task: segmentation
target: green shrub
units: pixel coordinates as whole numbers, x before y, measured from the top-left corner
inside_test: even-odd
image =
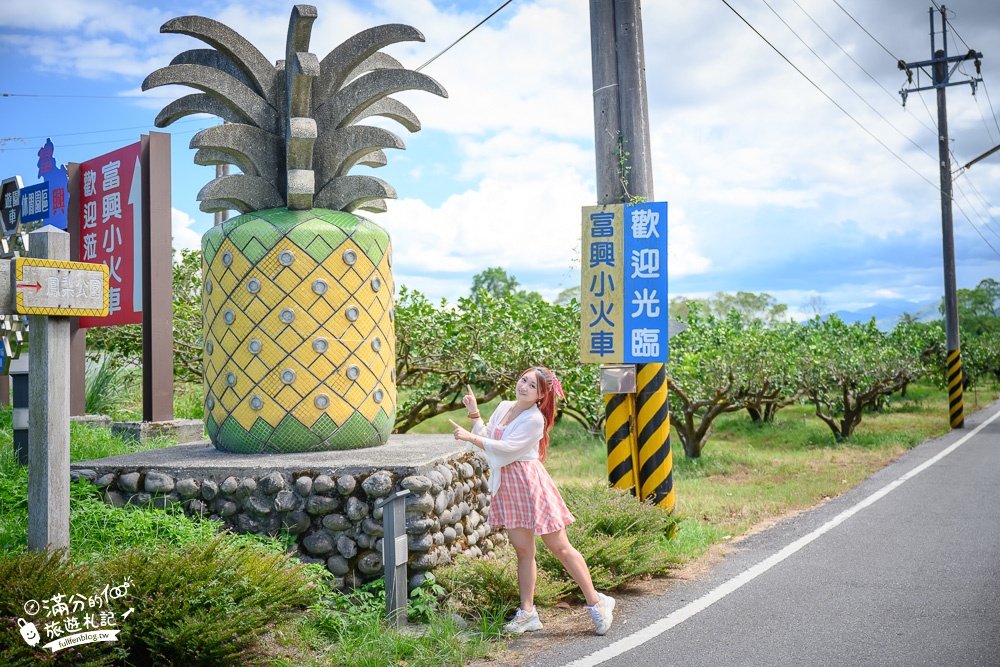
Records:
[[[678,519],[649,503],[639,503],[630,494],[600,485],[585,486],[567,486],[561,491],[565,501],[578,520],[567,528],[568,540],[583,556],[589,566],[594,585],[599,590],[611,590],[634,580],[665,573],[675,565],[676,559],[667,548],[669,541],[676,531]],[[561,563],[541,543],[540,539],[537,559],[539,570],[549,573],[554,579],[572,583]]]
[[[255,642],[278,622],[286,611],[309,606],[320,594],[321,576],[316,568],[299,563],[282,554],[220,536],[206,543],[192,544],[182,548],[133,549],[95,566],[99,580],[120,582],[129,577],[132,583],[127,604],[137,611],[123,627],[122,639],[132,663],[159,665],[250,665],[257,649]]]
[[[285,612],[306,607],[319,598],[322,576],[315,567],[303,565],[278,552],[224,535],[211,540],[181,547],[170,545],[129,549],[92,565],[52,555],[23,552],[0,555],[0,665],[32,664],[103,665],[115,657],[130,665],[252,665],[259,652],[258,641],[282,619]],[[20,638],[16,619],[24,616],[23,605],[29,600],[44,601],[57,594],[92,596],[107,586],[119,586],[130,581],[127,594],[115,600],[112,610],[118,616],[119,643],[83,645],[45,656],[41,647],[30,647]],[[125,622],[120,618],[128,608],[134,609]]]
[[[497,550],[488,558],[479,559],[459,557],[451,564],[436,571],[437,581],[449,592],[452,602],[461,614],[480,620],[486,612],[501,618],[516,609],[520,603],[516,571],[516,556],[512,548],[508,546]],[[561,576],[555,577],[540,567],[535,590],[535,604],[546,608],[564,597],[574,588],[575,584]]]
[[[105,353],[87,361],[85,376],[85,409],[87,414],[94,414],[111,415],[117,412],[119,405],[124,398],[127,390],[125,380],[129,370],[123,366],[120,360],[115,359],[112,354]]]
[[[0,555],[0,663],[6,667],[44,665],[83,665],[94,666],[111,664],[113,656],[104,643],[83,645],[51,653],[41,647],[50,640],[44,631],[45,616],[44,612],[34,616],[26,613],[24,606],[31,599],[40,603],[60,594],[67,596],[77,593],[90,595],[97,588],[95,577],[90,569],[63,558],[63,552],[51,553],[21,552]],[[18,618],[34,622],[42,638],[38,646],[32,647],[21,639]]]
[[[588,564],[595,587],[601,590],[611,590],[638,579],[665,573],[682,559],[669,544],[677,529],[678,519],[649,503],[639,503],[631,495],[600,485],[568,485],[561,491],[564,499],[578,520],[566,528],[570,543],[581,553]],[[450,593],[452,602],[464,614],[483,619],[488,611],[491,619],[503,618],[519,605],[515,555],[510,547],[496,550],[492,558],[480,559],[460,558],[454,563],[437,571],[438,580]],[[537,538],[538,578],[535,590],[535,604],[546,608],[578,589],[559,561]]]

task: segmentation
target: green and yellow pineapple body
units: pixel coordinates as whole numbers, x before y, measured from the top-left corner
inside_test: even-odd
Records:
[[[356,122],[370,116],[389,117],[415,132],[420,123],[407,107],[388,96],[403,89],[419,89],[445,96],[445,90],[427,76],[409,70],[379,49],[394,42],[424,39],[418,31],[400,24],[375,27],[351,37],[321,61],[306,51],[317,11],[309,5],[295,5],[290,19],[285,59],[272,66],[248,41],[221,23],[202,17],[182,17],[166,22],[160,31],[193,35],[214,48],[182,52],[167,66],[147,76],[143,89],[180,83],[202,90],[167,104],[154,121],[161,128],[188,114],[211,113],[227,122],[196,133],[191,142],[197,164],[232,164],[243,173],[211,180],[198,195],[203,212],[235,209],[243,214],[214,227],[203,236],[205,420],[214,446],[229,452],[296,452],[369,447],[386,443],[395,419],[395,345],[390,238],[383,229],[352,211],[385,211],[385,199],[396,196],[390,184],[370,176],[347,174],[358,164],[376,168],[387,163],[382,148],[404,148],[391,132]]]
[[[211,229],[203,238],[206,422],[209,435],[218,448],[234,452],[299,451],[358,448],[383,444],[391,433],[396,403],[394,378],[395,340],[392,309],[391,247],[388,234],[372,222],[349,213],[319,209],[304,211],[273,209],[239,216]]]

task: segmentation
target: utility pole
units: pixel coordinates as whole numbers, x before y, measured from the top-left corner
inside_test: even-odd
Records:
[[[946,88],[951,85],[970,84],[974,93],[981,78],[966,79],[961,81],[950,81],[950,77],[962,61],[974,60],[978,76],[983,55],[973,49],[964,55],[948,57],[947,52],[947,25],[946,6],[940,6],[941,21],[942,49],[935,49],[934,8],[929,9],[931,49],[931,60],[910,63],[898,62],[899,69],[906,71],[909,84],[913,82],[913,69],[932,67],[932,85],[900,90],[904,104],[908,93],[934,89],[937,95],[942,225],[944,270],[945,312],[950,425],[953,429],[964,428],[963,381],[957,303],[952,208],[952,183],[947,121]],[[949,72],[948,66],[955,63]]]
[[[590,7],[595,123],[595,143],[598,204],[616,204],[638,198],[653,201],[653,186],[640,0],[590,0]],[[627,478],[633,479],[636,497],[647,500],[670,512],[674,506],[667,381],[664,363],[637,364],[635,400],[620,394],[605,395],[609,462],[621,459],[631,462],[631,470],[626,473],[624,464],[620,467],[621,483],[610,480],[615,487],[628,488]],[[631,438],[639,441],[633,453],[620,456],[611,449],[627,448]],[[609,464],[609,477],[616,475]]]
[[[229,164],[216,164],[216,178],[220,178],[229,175]],[[214,225],[219,225],[226,221],[228,217],[228,211],[216,211],[214,214]]]

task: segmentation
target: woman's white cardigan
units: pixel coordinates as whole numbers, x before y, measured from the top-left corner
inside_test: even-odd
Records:
[[[509,411],[516,403],[512,401],[503,401],[492,414],[488,423],[484,424],[481,418],[473,423],[472,433],[481,437],[490,468],[489,485],[490,495],[495,496],[500,485],[502,467],[517,461],[530,461],[539,459],[538,446],[544,432],[544,418],[537,406],[532,406],[515,417],[513,421],[505,427],[502,441],[486,437],[492,432],[493,425],[500,423]]]

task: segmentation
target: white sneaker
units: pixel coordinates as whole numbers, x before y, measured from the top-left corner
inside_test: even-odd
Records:
[[[529,615],[519,608],[513,620],[505,624],[503,628],[505,632],[519,634],[524,632],[541,630],[543,627],[540,621],[536,606]]]
[[[606,634],[613,622],[613,613],[616,603],[615,598],[598,593],[599,601],[595,606],[587,607],[595,626],[595,633],[602,636]]]

